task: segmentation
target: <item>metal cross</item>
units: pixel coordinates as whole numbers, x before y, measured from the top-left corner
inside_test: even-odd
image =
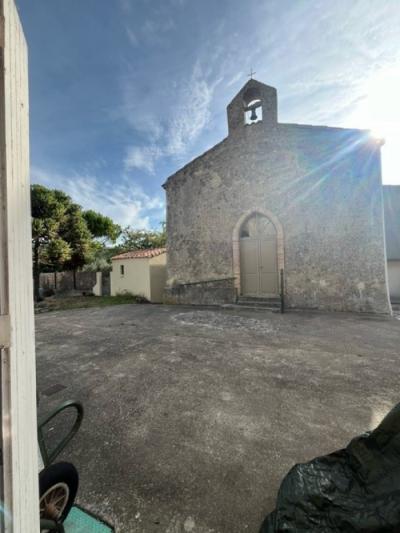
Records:
[[[254,74],[256,74],[256,72],[252,70],[252,67],[251,70],[249,74],[247,75],[251,78],[249,79],[252,79]]]

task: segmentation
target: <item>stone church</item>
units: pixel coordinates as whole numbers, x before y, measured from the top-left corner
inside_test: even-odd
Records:
[[[388,295],[381,178],[380,143],[363,130],[282,123],[278,122],[276,89],[251,78],[227,106],[228,135],[224,140],[170,176],[164,185],[167,197],[167,300],[179,303],[202,304],[221,304],[246,300],[274,301],[284,295],[286,307],[348,311],[390,313],[391,309]]]

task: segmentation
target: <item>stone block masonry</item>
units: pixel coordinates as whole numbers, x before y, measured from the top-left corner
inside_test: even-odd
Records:
[[[229,136],[220,143],[170,177],[164,185],[167,196],[167,232],[168,236],[167,289],[170,298],[178,302],[193,303],[234,301],[241,292],[240,227],[251,214],[258,213],[270,219],[277,232],[277,260],[284,273],[286,306],[296,308],[383,313],[391,313],[387,285],[381,178],[380,145],[365,130],[277,123],[276,90],[251,79],[228,106]],[[247,106],[262,106],[263,120],[245,125],[243,117]],[[233,290],[216,291],[212,283],[197,283],[235,277],[236,294]],[[249,103],[246,96],[251,88],[253,101]]]

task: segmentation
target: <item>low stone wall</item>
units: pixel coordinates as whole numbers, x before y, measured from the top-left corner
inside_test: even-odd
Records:
[[[56,292],[66,292],[74,290],[74,280],[72,271],[64,271],[66,272],[48,273],[40,273],[40,288],[44,290],[53,290]],[[76,290],[84,292],[90,292],[96,283],[96,272],[76,272]]]
[[[178,284],[171,287],[167,287],[165,291],[165,299],[166,303],[185,304],[210,305],[219,305],[227,303],[234,303],[237,298],[235,284],[235,278],[224,278],[226,279],[211,280],[182,284]]]

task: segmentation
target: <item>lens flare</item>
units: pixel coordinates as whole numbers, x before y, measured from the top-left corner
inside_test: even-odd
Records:
[[[383,182],[400,184],[400,65],[383,68],[370,77],[364,86],[364,96],[351,118],[351,123],[357,127],[370,129],[373,136],[386,141],[382,150],[383,176]]]

